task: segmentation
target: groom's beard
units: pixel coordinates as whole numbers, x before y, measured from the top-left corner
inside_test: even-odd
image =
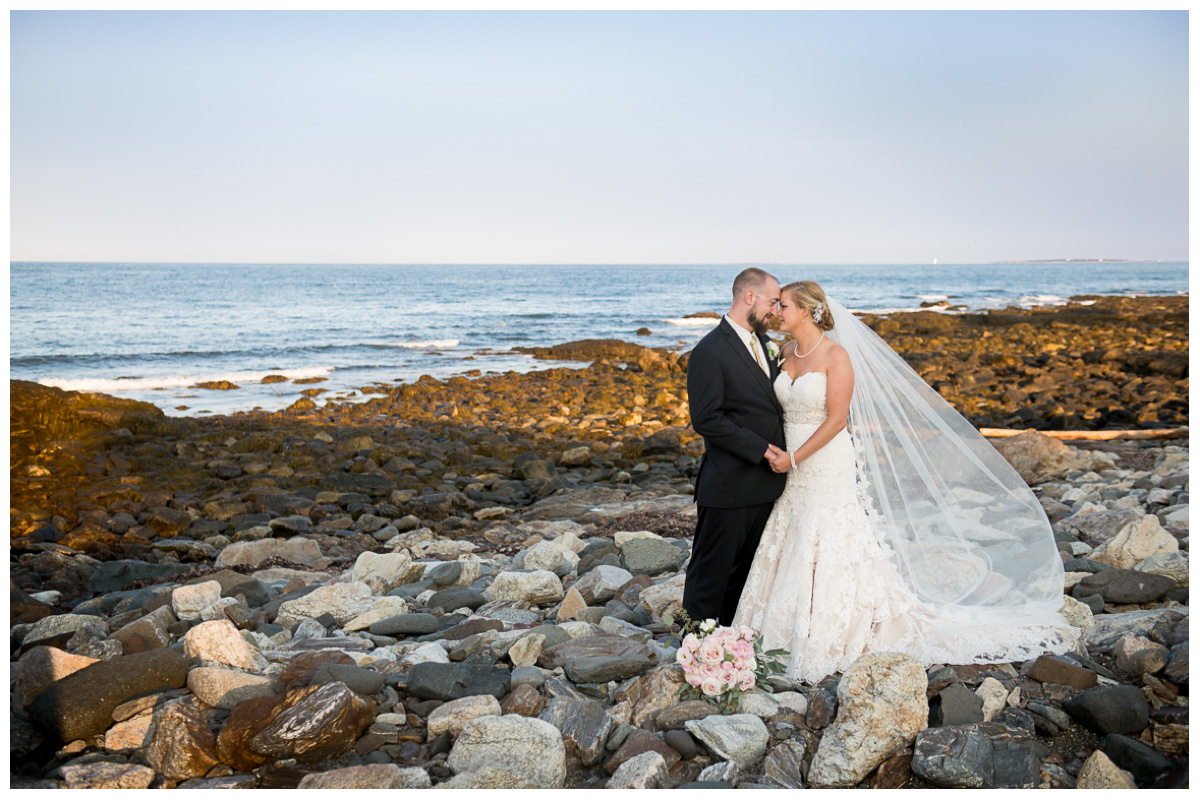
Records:
[[[767,317],[758,315],[755,310],[751,309],[747,315],[747,321],[752,331],[757,334],[764,335],[769,331],[769,322]]]

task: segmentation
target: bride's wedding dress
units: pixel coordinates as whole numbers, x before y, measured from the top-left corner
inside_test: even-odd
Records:
[[[1062,566],[1043,515],[1044,530],[1034,529],[1041,511],[1025,513],[1032,494],[1025,486],[983,490],[976,476],[973,488],[955,483],[961,475],[939,476],[932,466],[919,470],[906,462],[907,471],[924,475],[895,478],[895,470],[913,448],[938,461],[935,444],[952,446],[955,455],[971,449],[973,442],[945,441],[945,431],[891,450],[878,444],[878,426],[865,425],[866,410],[852,406],[852,422],[858,410],[859,442],[846,429],[791,471],[764,531],[734,621],[762,633],[764,648],[789,650],[788,677],[812,684],[845,669],[868,652],[901,652],[927,665],[1020,662],[1046,652],[1065,652],[1073,647],[1077,634],[1057,612],[1062,594]],[[792,450],[807,440],[826,418],[826,376],[818,372],[803,373],[793,382],[784,370],[773,385],[784,411],[786,441]],[[930,486],[954,499],[945,508],[924,495]],[[1020,513],[995,505],[998,501],[1023,503]],[[856,364],[856,392],[871,390],[871,380],[859,381]],[[875,488],[867,476],[869,464],[876,467]],[[897,479],[891,494],[877,486]]]

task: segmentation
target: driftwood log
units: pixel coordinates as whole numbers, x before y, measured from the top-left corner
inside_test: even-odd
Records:
[[[1189,427],[1179,428],[1152,430],[1113,430],[1091,431],[1038,431],[1041,435],[1060,440],[1096,440],[1139,439],[1143,440],[1189,438]],[[1025,430],[986,428],[980,428],[979,432],[986,438],[1003,438],[1015,436],[1027,431]]]

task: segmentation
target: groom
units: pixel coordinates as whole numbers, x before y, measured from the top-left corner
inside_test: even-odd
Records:
[[[717,619],[722,626],[731,624],[767,518],[786,484],[786,474],[774,472],[767,460],[784,452],[783,413],[772,384],[779,371],[766,349],[769,320],[778,310],[780,283],[772,276],[759,268],[748,268],[737,276],[733,285],[733,303],[719,325],[699,342],[690,355],[687,370],[687,388],[693,429],[704,438],[705,451],[696,480],[697,525],[685,581],[683,608],[693,620]]]

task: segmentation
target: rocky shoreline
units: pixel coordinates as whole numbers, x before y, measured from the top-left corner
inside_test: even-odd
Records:
[[[691,481],[703,446],[688,426],[683,356],[623,342],[560,345],[537,356],[595,361],[590,368],[429,380],[382,390],[365,403],[320,406],[306,398],[284,412],[173,420],[147,404],[11,382],[11,787],[311,788],[797,786],[1183,786],[1188,781],[1188,452],[1186,440],[1088,443],[1079,450],[1031,432],[996,443],[1037,492],[1054,527],[1067,571],[1063,610],[1084,635],[1078,653],[1015,664],[926,666],[878,653],[816,687],[780,684],[749,696],[739,715],[675,698],[682,679],[665,616],[678,611],[694,513]],[[1079,429],[1164,427],[1187,424],[1187,298],[1104,298],[1059,309],[951,316],[927,312],[866,320],[977,425]],[[876,746],[855,750],[838,744],[865,736]]]

